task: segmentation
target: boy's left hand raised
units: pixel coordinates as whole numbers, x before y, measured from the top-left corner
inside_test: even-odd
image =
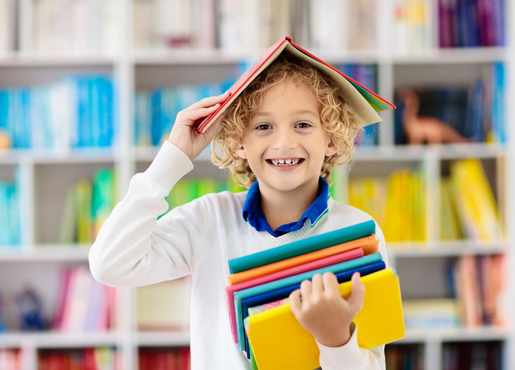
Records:
[[[312,281],[306,280],[302,282],[300,290],[293,291],[290,295],[290,304],[292,312],[304,329],[311,333],[316,339],[320,343],[328,347],[338,347],[347,343],[351,336],[350,330],[350,326],[354,318],[363,306],[365,287],[361,281],[359,273],[354,273],[352,277],[352,292],[348,299],[344,299],[339,293],[337,277],[332,273],[326,272],[323,276],[319,274],[313,276]]]

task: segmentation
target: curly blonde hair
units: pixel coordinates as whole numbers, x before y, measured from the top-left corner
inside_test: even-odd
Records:
[[[241,145],[241,141],[246,127],[260,107],[265,93],[273,87],[286,81],[307,86],[317,98],[320,104],[320,116],[323,128],[329,133],[332,143],[337,151],[334,155],[326,157],[321,169],[321,176],[331,184],[331,171],[335,165],[345,164],[351,159],[351,155],[355,148],[354,143],[355,138],[362,128],[359,122],[348,108],[348,104],[338,93],[338,87],[331,79],[308,63],[290,54],[283,53],[241,93],[228,108],[221,124],[221,128],[212,140],[212,162],[220,168],[229,168],[238,184],[249,188],[257,179],[249,165],[247,159],[240,158],[235,152]],[[217,147],[221,150],[221,156],[217,151]]]

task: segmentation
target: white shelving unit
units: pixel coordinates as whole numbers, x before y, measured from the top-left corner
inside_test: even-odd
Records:
[[[69,73],[105,71],[114,73],[119,89],[117,112],[120,124],[116,147],[111,150],[74,152],[66,156],[21,150],[0,152],[0,179],[11,176],[15,164],[21,168],[24,224],[24,242],[21,250],[4,252],[0,247],[0,280],[20,285],[26,276],[31,282],[36,281],[43,272],[48,280],[41,287],[48,304],[57,293],[57,269],[63,265],[87,264],[87,247],[56,245],[51,236],[56,227],[55,220],[59,220],[62,198],[57,194],[45,195],[54,182],[58,192],[79,175],[90,174],[101,166],[112,166],[117,173],[119,198],[125,194],[131,176],[149,165],[158,149],[132,148],[131,143],[133,121],[132,100],[136,89],[164,84],[190,83],[218,81],[235,73],[242,57],[255,58],[259,53],[253,55],[212,51],[152,52],[132,52],[131,40],[132,1],[119,0],[119,49],[116,55],[75,57],[34,55],[27,51],[30,40],[30,26],[31,0],[19,0],[22,15],[19,31],[23,52],[7,54],[0,58],[0,86],[16,86],[50,81]],[[438,182],[442,161],[471,157],[492,160],[502,159],[505,166],[505,216],[508,239],[485,245],[473,242],[439,242],[436,237],[438,220],[428,217],[426,225],[429,240],[424,243],[403,243],[387,245],[391,265],[399,268],[414,260],[417,267],[427,262],[469,254],[508,253],[508,266],[515,266],[513,231],[515,227],[515,195],[512,190],[515,183],[515,146],[500,147],[482,144],[394,147],[393,112],[382,113],[384,122],[379,124],[380,146],[373,148],[359,148],[354,157],[353,170],[343,177],[353,176],[356,171],[371,171],[388,163],[425,163],[428,215],[437,215],[434,199],[438,199]],[[436,48],[411,54],[395,55],[388,48],[392,25],[389,17],[392,0],[378,0],[379,10],[378,28],[379,50],[369,51],[316,54],[330,63],[372,63],[377,65],[379,94],[392,102],[395,87],[406,81],[421,82],[428,78],[427,71],[433,71],[432,79],[442,75],[452,83],[471,77],[477,65],[497,61],[506,63],[509,78],[507,102],[515,101],[515,28],[509,20],[515,20],[515,5],[506,0],[507,47],[493,48],[441,50]],[[137,332],[134,321],[134,289],[119,289],[116,331],[107,333],[0,333],[0,348],[21,348],[24,370],[36,370],[37,349],[112,346],[120,350],[124,370],[137,370],[137,351],[139,346],[168,347],[189,345],[188,333],[167,333]],[[506,328],[467,328],[445,331],[409,331],[401,343],[420,343],[425,349],[425,370],[441,370],[442,346],[444,342],[500,340],[504,342],[504,370],[515,369],[515,303],[513,297],[506,312],[511,312],[510,326]],[[197,159],[196,171],[205,171],[210,156],[206,152]],[[515,269],[508,269],[507,291],[515,292]],[[510,144],[515,136],[513,125],[508,124]],[[417,281],[415,276],[409,276],[423,289],[426,281]],[[511,106],[507,104],[507,118],[513,113]],[[445,74],[450,69],[455,75]]]

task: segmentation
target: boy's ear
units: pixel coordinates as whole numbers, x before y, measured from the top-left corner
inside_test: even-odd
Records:
[[[239,157],[243,159],[247,159],[246,151],[243,145],[240,142],[240,146],[236,148],[235,152]]]
[[[332,140],[333,139],[331,139],[326,149],[325,156],[329,157],[337,153],[337,150]]]

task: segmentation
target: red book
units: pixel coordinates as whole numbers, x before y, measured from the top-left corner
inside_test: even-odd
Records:
[[[212,114],[204,119],[199,125],[197,129],[198,132],[204,132],[226,109],[256,77],[268,67],[277,57],[283,53],[290,53],[306,61],[332,78],[340,87],[339,93],[349,104],[350,109],[362,125],[365,126],[382,121],[382,118],[377,114],[379,112],[395,108],[395,106],[365,87],[294,43],[291,37],[286,36],[263,52],[257,61],[233,84],[229,90],[231,94],[227,100],[221,104],[219,108]]]

